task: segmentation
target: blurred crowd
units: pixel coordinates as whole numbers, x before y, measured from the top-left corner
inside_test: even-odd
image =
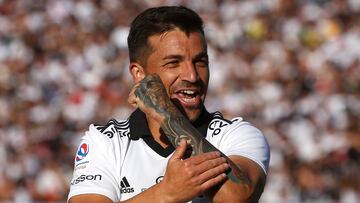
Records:
[[[128,68],[129,63],[126,40],[131,20],[141,11],[151,6],[183,4],[197,11],[204,20],[210,60],[211,79],[206,105],[210,111],[220,110],[227,117],[241,116],[263,130],[271,146],[271,159],[267,185],[260,202],[265,203],[293,202],[330,203],[356,203],[360,201],[360,103],[360,0],[214,0],[60,0],[0,0],[0,202],[66,202],[72,172],[74,156],[80,138],[91,123],[105,123],[109,118],[124,119],[134,110],[127,103],[127,97],[132,84]]]

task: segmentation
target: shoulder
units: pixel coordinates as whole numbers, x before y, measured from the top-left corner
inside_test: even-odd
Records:
[[[115,137],[121,138],[126,137],[124,138],[129,138],[129,133],[130,135],[129,128],[129,119],[123,120],[118,121],[114,119],[110,119],[106,124],[94,124],[90,125],[89,130],[90,131],[94,132],[100,135],[108,138],[111,139]]]
[[[227,155],[238,155],[249,158],[259,164],[266,174],[267,173],[270,156],[270,149],[266,138],[264,134],[256,127],[249,122],[245,121],[242,117],[235,117],[229,120],[224,118],[220,112],[215,112],[213,115],[213,119],[210,123],[208,129],[208,136],[210,135],[209,139],[213,142],[216,143],[217,147]]]
[[[107,123],[103,124],[91,124],[80,141],[80,146],[85,143],[94,149],[101,150],[99,151],[108,150],[111,148],[124,148],[121,146],[126,146],[129,140],[129,120],[122,120],[118,121],[114,119],[110,119]]]
[[[210,130],[210,135],[213,137],[224,133],[229,131],[230,130],[238,127],[242,125],[247,124],[247,122],[243,121],[243,118],[241,117],[236,117],[231,119],[231,120],[224,118],[224,117],[219,111],[212,113],[212,119],[208,127],[208,136]]]
[[[242,117],[235,117],[231,119],[227,119],[219,112],[215,112],[212,114],[213,118],[208,127],[208,130],[213,131],[213,135],[222,134],[229,134],[234,133],[235,130],[237,132],[235,133],[240,133],[244,136],[250,133],[253,136],[262,137],[260,138],[266,139],[260,130],[249,122],[245,121]]]

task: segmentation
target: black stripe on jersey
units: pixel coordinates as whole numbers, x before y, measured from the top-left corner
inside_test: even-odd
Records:
[[[107,137],[112,138],[114,137],[114,134],[116,134],[116,130],[113,124],[108,124],[105,126],[96,126],[94,125],[96,129],[100,131],[101,133],[106,135]]]
[[[105,125],[94,124],[94,125],[96,128],[97,129],[101,132],[102,132],[106,129],[111,125],[115,125],[113,126],[117,129],[125,130],[123,129],[128,129],[129,125],[129,120],[123,121],[124,122],[119,122],[114,119],[110,119],[112,120],[109,120],[107,124]]]
[[[125,130],[129,128],[129,123],[125,125],[121,125],[123,126],[118,125],[112,121],[109,121],[109,124],[114,126],[117,130]]]
[[[94,124],[95,128],[101,132],[103,132],[108,126],[109,125],[104,125]]]
[[[112,123],[117,127],[115,128],[124,129],[128,128],[129,124],[129,119],[128,119],[124,121],[120,122],[116,121],[118,120],[112,119],[107,123]]]
[[[126,120],[122,122],[119,122],[114,119],[110,119],[106,125],[102,125],[94,124],[95,128],[110,138],[113,138],[115,134],[121,135],[119,136],[121,137],[126,136],[126,134],[124,134],[124,130],[130,129],[129,128],[129,120]]]
[[[94,123],[95,128],[101,132],[103,132],[107,127],[108,126],[103,126],[95,124]]]
[[[225,119],[221,113],[217,111],[213,113],[213,118],[215,119],[219,119],[226,122],[230,124],[232,123],[232,121]]]

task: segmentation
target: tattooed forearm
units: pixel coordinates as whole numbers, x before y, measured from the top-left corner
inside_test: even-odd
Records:
[[[150,114],[160,122],[161,128],[164,132],[173,146],[175,147],[179,145],[181,139],[186,139],[188,143],[191,147],[188,151],[190,156],[212,151],[217,151],[221,153],[224,158],[226,158],[230,166],[230,170],[227,174],[230,180],[236,183],[250,183],[247,175],[240,167],[236,165],[225,155],[205,139],[182,113],[177,109],[168,96],[160,78],[156,75],[149,75],[141,82],[135,93],[136,97],[142,102],[142,109],[146,114]]]
[[[180,113],[174,115],[170,115],[170,117],[165,119],[161,126],[161,127],[167,136],[170,141],[174,146],[178,146],[181,139],[186,139],[191,146],[191,155],[201,154],[207,152],[216,151],[220,152],[230,165],[230,169],[227,174],[228,178],[232,181],[236,183],[241,183],[248,184],[249,180],[247,174],[237,165],[233,162],[224,154],[210,143],[198,132],[196,128],[192,126],[190,122]]]

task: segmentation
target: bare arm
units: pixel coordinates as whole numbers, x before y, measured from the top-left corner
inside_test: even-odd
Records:
[[[161,127],[170,141],[174,146],[178,146],[180,139],[186,139],[191,147],[191,156],[195,156],[207,152],[215,151],[220,153],[227,161],[231,169],[226,173],[229,179],[225,183],[209,192],[209,195],[217,202],[222,202],[226,197],[239,202],[256,202],[262,193],[266,177],[262,170],[257,164],[246,158],[238,156],[228,157],[222,153],[204,138],[191,124],[188,120],[173,104],[167,96],[166,92],[159,77],[155,75],[150,75],[145,78],[134,91],[135,96],[138,99],[137,104],[146,114],[151,116],[157,120],[161,125]],[[228,191],[237,191],[232,193]]]

